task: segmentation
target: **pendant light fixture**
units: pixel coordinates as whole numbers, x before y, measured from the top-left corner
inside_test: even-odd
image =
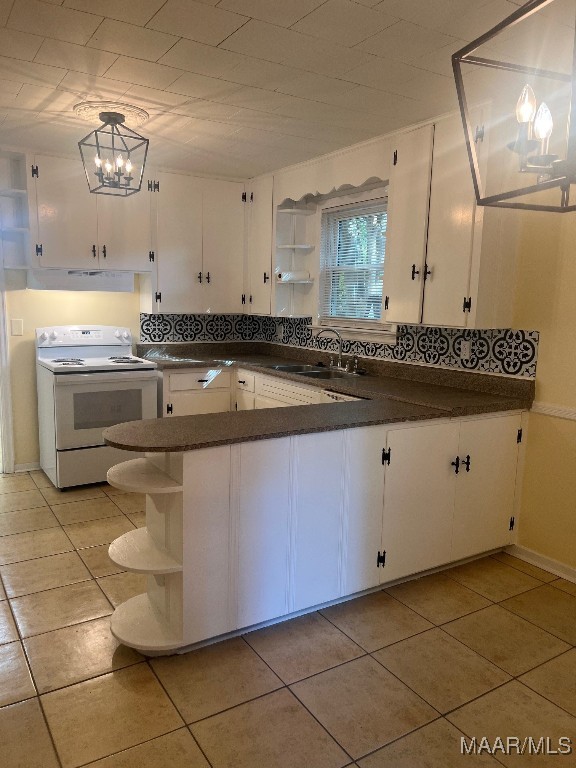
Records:
[[[561,16],[567,6],[565,0],[530,0],[496,26],[454,54],[452,63],[477,205],[557,212],[576,211],[576,47],[574,41],[576,2],[572,3],[568,20]],[[469,107],[480,103],[490,113],[482,125],[473,124]],[[493,51],[506,51],[506,59],[493,58]],[[473,90],[480,83],[480,96]],[[481,158],[483,148],[488,154],[488,158]],[[483,147],[484,139],[489,139],[489,147]]]
[[[124,124],[127,116],[137,123],[144,121],[149,116],[145,111],[131,105],[121,104],[108,104],[100,102],[84,102],[73,107],[76,114],[88,119],[92,118],[96,110],[102,124],[79,142],[79,148],[90,192],[124,197],[140,192],[148,150],[149,140]],[[102,106],[111,108],[102,110]]]

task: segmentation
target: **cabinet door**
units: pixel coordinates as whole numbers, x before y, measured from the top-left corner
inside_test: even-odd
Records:
[[[203,307],[200,311],[206,312],[227,313],[242,312],[241,298],[243,282],[244,226],[245,205],[242,199],[244,185],[240,183],[211,180],[203,180],[203,223],[202,238],[203,260],[203,277],[206,289],[202,295]]]
[[[388,308],[383,314],[387,322],[420,323],[421,313],[429,202],[433,131],[433,126],[425,126],[416,130],[398,136],[393,149],[394,159],[390,175],[386,251],[384,275],[384,295],[388,297]]]
[[[377,553],[381,547],[382,524],[382,512],[384,492],[384,469],[382,465],[382,450],[386,445],[387,427],[374,426],[349,430],[345,431],[345,510],[343,530],[343,557],[342,561],[343,581],[342,595],[352,594],[378,585],[380,577],[380,571],[377,566]]]
[[[427,255],[426,261],[429,272],[426,282],[423,309],[423,323],[439,326],[465,326],[468,315],[464,311],[463,303],[469,292],[471,262],[476,212],[475,198],[461,122],[459,115],[438,122],[435,127]],[[471,120],[476,120],[476,115],[471,115]]]
[[[144,179],[141,191],[125,198],[115,196],[97,195],[98,235],[100,266],[121,270],[149,271],[152,267],[149,257],[152,246],[151,228],[152,220],[151,205],[152,193],[147,191],[147,181]]]
[[[288,407],[293,404],[279,401],[262,395],[256,394],[254,400],[254,408],[257,409],[273,408],[282,407]]]
[[[201,180],[188,176],[161,172],[160,177],[160,191],[156,193],[157,211],[157,237],[156,252],[158,276],[158,290],[161,294],[161,301],[158,305],[158,311],[170,313],[191,313],[204,311],[202,298],[204,285],[199,282],[198,276],[202,269],[202,197]]]
[[[341,549],[344,500],[343,488],[344,466],[344,437],[341,431],[299,436],[293,438],[292,449],[293,476],[297,479],[294,485],[296,490],[294,502],[295,529],[294,534],[293,565],[294,576],[292,612],[340,597],[340,572],[339,553]]]
[[[39,175],[35,182],[38,217],[38,244],[43,248],[39,266],[48,267],[69,267],[90,268],[98,264],[97,255],[97,232],[96,195],[90,193],[80,160],[71,160],[45,156],[35,158],[35,163],[38,167]]]
[[[510,519],[513,515],[518,455],[517,435],[521,425],[521,415],[490,417],[461,422],[459,456],[462,463],[469,457],[469,472],[461,462],[456,484],[456,493],[452,555],[451,559],[455,560],[507,545],[511,542]]]
[[[272,202],[273,186],[273,177],[269,176],[252,182],[249,189],[249,213],[247,249],[248,292],[252,299],[250,305],[250,312],[256,314],[267,315],[271,314],[271,282],[273,206]]]
[[[238,389],[236,393],[236,410],[240,411],[243,410],[251,410],[255,408],[255,395],[252,393],[244,391],[245,390]]]
[[[382,547],[386,554],[385,566],[381,570],[381,581],[385,582],[441,565],[450,561],[456,474],[451,464],[457,455],[459,424],[454,422],[388,431],[387,447],[390,451],[390,463],[385,469],[384,509]]]
[[[233,465],[240,481],[233,483],[233,502],[237,509],[238,562],[237,580],[238,627],[244,627],[289,613],[288,594],[290,563],[290,466],[288,458],[290,454],[290,438],[278,439],[245,443],[233,448],[235,459]]]
[[[230,394],[229,390],[199,391],[182,391],[169,393],[168,398],[168,404],[172,406],[172,411],[169,415],[165,406],[163,415],[178,416],[225,412],[230,410]]]

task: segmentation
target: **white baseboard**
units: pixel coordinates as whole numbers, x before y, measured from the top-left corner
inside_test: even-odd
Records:
[[[505,548],[507,553],[532,564],[569,581],[576,583],[576,568],[571,567],[520,545],[515,544]]]
[[[17,464],[14,467],[14,472],[17,473],[33,471],[40,469],[40,465],[36,462],[31,462],[33,463]]]

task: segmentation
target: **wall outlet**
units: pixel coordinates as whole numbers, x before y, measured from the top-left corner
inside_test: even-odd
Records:
[[[460,358],[463,360],[469,360],[471,355],[471,340],[462,340],[460,347]]]

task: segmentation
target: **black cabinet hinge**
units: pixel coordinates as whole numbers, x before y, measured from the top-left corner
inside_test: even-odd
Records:
[[[485,133],[485,130],[484,125],[480,125],[482,126],[476,126],[475,131],[474,139],[474,143],[476,143],[483,142]]]
[[[385,296],[384,305],[384,309],[385,311],[388,310],[389,306],[389,296]]]
[[[241,301],[242,305],[245,305],[246,303],[246,294],[242,294]]]
[[[242,202],[246,203],[247,201],[247,194],[248,193],[244,192],[242,194]]]
[[[515,524],[515,518],[513,515],[510,519],[509,524],[509,531],[510,531],[514,530]]]
[[[159,192],[160,188],[160,185],[159,181],[153,180],[148,180],[147,184],[147,188],[149,192]]]
[[[521,427],[517,432],[517,443],[521,443],[522,441],[523,434],[523,430]]]
[[[263,275],[263,283],[266,284],[270,279],[270,275],[269,277],[268,273],[264,272]]]
[[[31,168],[31,177],[34,178],[39,178],[39,170],[37,165],[32,165]]]
[[[398,154],[397,150],[394,150],[393,157],[393,165],[396,166],[397,164],[398,158]]]
[[[173,405],[171,404],[167,404],[166,409],[167,414],[172,414],[173,412]]]
[[[251,293],[249,296],[249,304],[252,304],[253,302],[253,297]]]
[[[382,551],[382,552],[378,551],[377,556],[377,567],[381,567],[380,566],[384,567],[385,566],[386,558],[386,551]]]
[[[157,302],[161,302],[161,292],[156,292],[155,295],[155,301]]]
[[[41,256],[43,253],[43,248],[42,244],[36,244],[35,251],[37,256]]]
[[[471,311],[472,303],[472,298],[470,297],[464,297],[463,304],[463,312],[469,312]]]
[[[149,262],[155,262],[155,252],[153,251],[149,251]]]
[[[254,194],[252,191],[250,194],[250,203],[253,203],[254,199]]]
[[[387,449],[382,449],[382,465],[386,464],[390,466],[391,456],[391,449],[389,448]]]

